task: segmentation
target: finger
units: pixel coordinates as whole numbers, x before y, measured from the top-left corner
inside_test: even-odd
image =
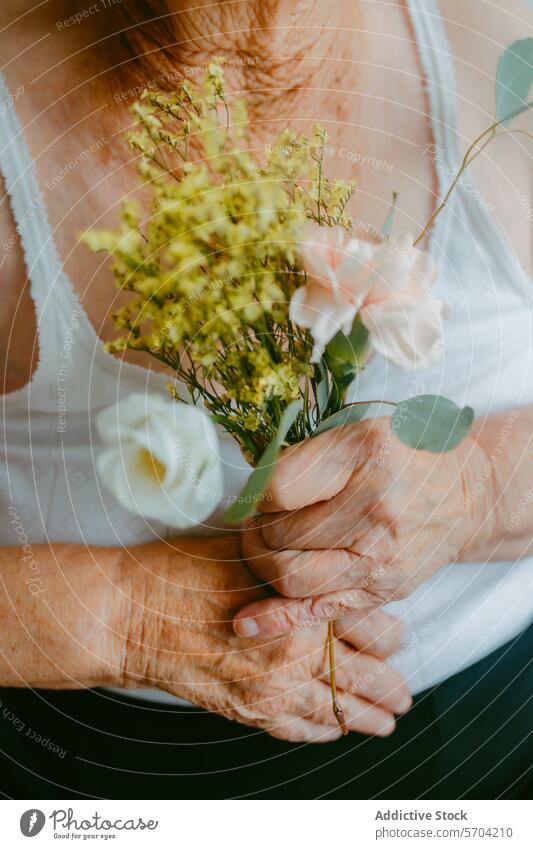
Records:
[[[313,598],[293,600],[277,597],[269,600],[271,604],[265,605],[253,603],[241,609],[235,616],[233,620],[233,629],[237,636],[243,638],[257,637],[269,639],[300,632],[316,626],[321,620],[313,614],[312,609]]]
[[[330,499],[344,488],[354,471],[354,465],[365,460],[364,443],[364,436],[368,426],[362,422],[340,428],[333,429],[285,450],[276,464],[270,484],[259,508],[263,512],[276,512],[280,510],[295,510],[309,504]]]
[[[388,615],[381,610],[375,610],[360,616],[346,616],[335,622],[335,633],[338,638],[347,642],[355,648],[381,659],[385,659],[400,649],[403,641],[404,629],[402,621]]]
[[[297,633],[315,627],[322,621],[336,620],[348,614],[373,609],[381,605],[384,601],[366,590],[355,589],[299,599],[290,599],[279,597],[258,601],[244,607],[234,616],[233,627],[238,637],[253,637],[272,638]]]
[[[350,694],[358,696],[372,703],[385,708],[397,714],[405,713],[411,706],[412,700],[408,687],[400,673],[388,665],[369,655],[348,649],[348,645],[339,640],[335,644],[335,668],[336,680],[338,687]],[[330,679],[329,670],[322,678],[327,684]]]
[[[273,737],[290,742],[296,743],[300,742],[323,743],[333,742],[339,739],[342,735],[342,730],[338,726],[320,724],[298,717],[292,717],[274,726],[265,729],[268,734]]]
[[[394,715],[388,710],[382,707],[374,705],[364,699],[344,691],[338,691],[338,700],[343,712],[346,726],[349,731],[370,735],[374,735],[382,737],[389,736],[395,729],[396,725]],[[333,711],[331,689],[329,685],[324,684],[324,703],[305,718],[320,724],[338,724]]]
[[[356,485],[351,485],[329,500],[305,506],[297,510],[265,514],[256,518],[251,527],[260,531],[266,546],[272,550],[291,549],[303,550],[318,549],[339,549],[351,546],[355,541],[369,535],[376,536],[375,529],[383,533],[369,509],[374,500],[369,486]]]
[[[275,591],[287,597],[294,598],[301,596],[318,595],[359,586],[365,586],[372,582],[375,566],[371,558],[362,554],[356,554],[346,549],[333,549],[302,551],[292,549],[273,551],[265,545],[260,527],[256,522],[243,532],[242,552],[251,570],[256,576],[269,583]]]

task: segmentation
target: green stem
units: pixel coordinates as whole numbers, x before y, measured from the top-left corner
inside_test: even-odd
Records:
[[[438,216],[446,206],[453,192],[466,168],[470,163],[486,146],[496,135],[495,129],[533,106],[533,100],[513,112],[508,116],[495,122],[478,136],[472,143],[467,150],[463,158],[461,165],[452,182],[444,198],[432,215],[419,235],[414,242],[415,247],[425,236]],[[477,146],[486,136],[490,136],[482,147],[470,160],[470,156]]]
[[[305,379],[304,400],[303,416],[304,424],[304,433],[307,427],[307,431],[309,434],[312,430],[309,417],[309,379],[307,375]]]
[[[429,219],[422,231],[414,242],[414,247],[422,240],[429,231],[432,225],[438,216],[446,206],[453,192],[469,163],[470,154],[489,131],[484,131],[469,147],[463,158],[461,165],[443,199]],[[492,133],[495,127],[490,127]]]
[[[380,404],[384,404],[393,406],[397,406],[401,402],[396,402],[380,399],[372,399],[370,400],[351,402],[343,406],[343,409],[353,406],[363,405]]]
[[[322,139],[322,145],[321,150],[320,157],[318,161],[319,171],[318,180],[317,203],[317,221],[320,227],[321,223],[321,206],[323,167],[324,150],[325,138],[325,134],[323,134]]]

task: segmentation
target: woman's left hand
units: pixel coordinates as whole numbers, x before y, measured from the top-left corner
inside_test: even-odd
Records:
[[[249,636],[254,633],[269,637],[287,633],[300,624],[354,614],[362,614],[391,601],[404,598],[440,567],[460,558],[472,539],[486,532],[483,520],[491,510],[492,492],[489,479],[481,495],[472,500],[468,496],[486,462],[486,454],[474,437],[465,438],[456,449],[441,455],[407,448],[390,431],[390,420],[382,417],[335,429],[286,450],[277,464],[270,488],[261,504],[262,515],[253,519],[243,533],[243,554],[251,570],[283,596],[255,602],[239,612],[233,624],[238,635]]]

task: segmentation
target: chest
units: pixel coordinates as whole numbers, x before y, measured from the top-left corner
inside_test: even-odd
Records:
[[[438,185],[433,163],[423,153],[432,140],[430,123],[425,109],[416,124],[395,120],[394,112],[404,112],[397,103],[384,120],[384,108],[354,92],[325,101],[321,95],[316,95],[316,105],[302,101],[298,121],[289,114],[281,117],[265,131],[262,122],[251,123],[250,146],[259,153],[286,127],[305,133],[311,132],[317,113],[327,133],[324,167],[330,177],[354,180],[358,185],[349,210],[355,221],[354,231],[363,233],[382,227],[394,193],[398,198],[395,225],[398,231],[420,232],[435,206]],[[103,133],[95,142],[73,138],[62,154],[63,163],[78,163],[47,196],[48,210],[60,256],[69,275],[99,336],[105,340],[112,339],[117,331],[107,318],[109,312],[121,303],[121,295],[114,287],[106,255],[92,255],[79,241],[79,234],[89,227],[117,227],[122,198],[140,200],[145,210],[149,210],[150,192],[140,190],[135,158],[124,139],[125,120],[110,137]],[[56,175],[66,169],[58,160],[42,162],[44,185],[55,186]],[[89,151],[80,162],[80,144],[82,151]],[[396,134],[392,138],[391,125],[396,125]],[[420,102],[424,101],[423,93],[419,92]]]
[[[309,89],[287,96],[287,81],[281,81],[271,100],[262,102],[262,112],[251,121],[251,144],[258,152],[287,126],[304,133],[318,120],[328,132],[326,168],[330,175],[356,180],[358,187],[351,211],[358,229],[382,226],[394,191],[398,196],[397,229],[421,230],[435,203],[436,179],[432,162],[422,154],[432,139],[428,105],[416,48],[397,50],[402,21],[391,18],[381,30],[379,43],[372,44],[370,35],[353,34],[353,43],[339,42],[338,50],[320,63],[324,74],[314,75]],[[107,256],[91,254],[79,241],[79,234],[89,227],[113,227],[117,224],[121,198],[139,196],[136,164],[124,138],[131,121],[128,109],[130,96],[117,109],[115,92],[87,87],[83,101],[74,85],[74,93],[64,92],[64,80],[53,74],[46,82],[50,90],[40,92],[28,86],[17,105],[30,151],[36,162],[41,191],[61,260],[97,334],[105,341],[117,335],[108,313],[119,306],[122,296],[114,287]],[[2,338],[12,340],[2,353],[9,377],[8,390],[27,382],[36,363],[35,318],[20,245],[15,244],[0,272],[8,306],[2,313]],[[16,231],[7,202],[0,208],[0,235],[3,241]],[[126,355],[139,364],[147,364],[140,353]],[[369,63],[368,58],[374,54],[381,61]]]

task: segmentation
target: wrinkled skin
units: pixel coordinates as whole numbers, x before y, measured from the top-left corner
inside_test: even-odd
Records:
[[[267,599],[241,610],[234,624],[237,634],[275,636],[306,620],[337,619],[347,614],[357,614],[359,620],[387,602],[404,598],[440,567],[459,558],[475,533],[491,490],[470,509],[465,509],[465,493],[485,455],[475,440],[467,438],[454,450],[440,455],[408,448],[391,433],[389,418],[370,420],[332,430],[286,450],[277,465],[268,495],[261,507],[265,512],[250,522],[243,536],[243,554],[252,571],[286,599]]]
[[[150,556],[150,545],[139,547],[144,565],[127,563],[128,595],[132,599],[125,676],[128,686],[149,685],[158,687],[226,717],[267,731],[274,736],[292,741],[330,742],[341,735],[332,711],[326,646],[327,626],[313,624],[283,638],[242,641],[233,633],[232,618],[241,606],[266,595],[240,560],[238,536],[209,540],[173,540],[176,555],[162,555],[160,544],[153,545],[158,556]],[[336,641],[337,684],[348,727],[350,731],[384,736],[394,731],[394,715],[409,708],[412,699],[400,674],[381,661],[400,646],[401,630],[398,622],[382,613],[362,627],[343,628],[343,639]]]

